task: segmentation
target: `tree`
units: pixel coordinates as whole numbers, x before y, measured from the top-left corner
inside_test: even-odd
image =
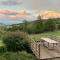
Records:
[[[38,20],[38,22],[37,20],[34,26],[35,26],[35,31],[36,33],[40,33],[44,31],[44,27],[43,22],[42,20]]]
[[[41,20],[41,16],[39,15],[38,14],[37,20]]]
[[[23,22],[24,24],[23,29],[26,33],[27,32],[27,28],[28,22],[29,21],[25,20]]]
[[[45,24],[45,31],[54,31],[55,29],[55,25],[56,25],[54,20],[50,19],[46,21]]]

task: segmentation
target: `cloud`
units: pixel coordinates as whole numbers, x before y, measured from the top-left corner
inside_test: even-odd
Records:
[[[8,0],[6,1],[2,1],[1,0],[0,5],[7,5],[5,6],[10,5],[8,6],[15,5],[21,5],[22,4],[22,0],[17,0],[19,1],[15,0]]]
[[[13,10],[0,10],[0,14],[9,15],[16,15],[17,13],[17,11]]]
[[[59,11],[60,10],[59,5],[60,7],[60,0],[24,0],[24,3],[25,7],[30,8],[28,9],[39,10],[44,10],[45,9],[46,10],[47,9]]]
[[[59,9],[60,5],[60,0],[56,1],[58,0],[0,0],[0,8],[7,9],[15,9],[16,10],[23,9],[36,10],[47,10],[45,9],[53,10],[60,11],[60,7]]]
[[[17,10],[19,11],[13,10],[0,10],[0,20],[1,18],[6,19],[4,18],[8,19],[17,20],[18,19],[19,20],[23,18],[24,19],[31,19],[31,20],[35,17],[29,12],[31,11],[23,10]]]

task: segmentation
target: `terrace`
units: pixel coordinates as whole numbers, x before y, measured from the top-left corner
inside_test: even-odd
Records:
[[[60,58],[60,46],[59,42],[56,41],[49,38],[41,38],[41,41],[37,41],[31,44],[31,47],[33,52],[37,58],[43,60],[44,59],[48,59],[46,60],[51,59]]]

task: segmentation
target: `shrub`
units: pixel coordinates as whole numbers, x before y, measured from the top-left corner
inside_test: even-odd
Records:
[[[36,60],[36,57],[35,56],[24,51],[20,52],[7,52],[2,55],[0,55],[0,59],[3,60]]]
[[[0,53],[6,52],[7,50],[5,46],[0,46]]]
[[[29,52],[30,50],[30,41],[28,36],[27,33],[21,32],[7,32],[3,38],[3,42],[4,42],[9,52],[10,51],[20,51],[25,50]]]

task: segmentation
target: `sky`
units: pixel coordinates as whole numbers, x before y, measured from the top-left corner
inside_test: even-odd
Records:
[[[59,11],[60,12],[60,0],[0,0],[0,9],[1,11],[0,11],[0,16],[5,17],[9,16],[10,17],[12,16],[13,13],[12,12],[13,12],[13,10],[20,11],[20,10],[26,10],[32,12],[33,13],[37,12],[37,11],[42,11],[43,10]],[[6,19],[4,20],[4,19],[0,19],[0,24],[2,21],[3,23],[7,23],[7,24],[13,23],[13,22],[16,23],[15,19],[14,21],[11,20],[10,22],[9,19]],[[14,12],[17,15],[14,15],[13,17],[17,17],[18,16],[19,17],[19,16],[21,17],[21,16],[27,16],[27,13],[25,15],[23,11],[22,15],[21,15],[21,13]],[[11,13],[9,13],[8,11],[3,11],[3,10],[12,10],[10,11]],[[17,22],[19,22],[18,20]],[[12,11],[12,12],[11,11]],[[21,21],[20,22],[21,22]]]
[[[7,9],[18,10],[22,9],[33,10],[33,11],[38,10],[48,10],[46,9],[50,10],[53,10],[60,11],[60,7],[59,9],[60,5],[60,0],[0,0],[0,9]]]

